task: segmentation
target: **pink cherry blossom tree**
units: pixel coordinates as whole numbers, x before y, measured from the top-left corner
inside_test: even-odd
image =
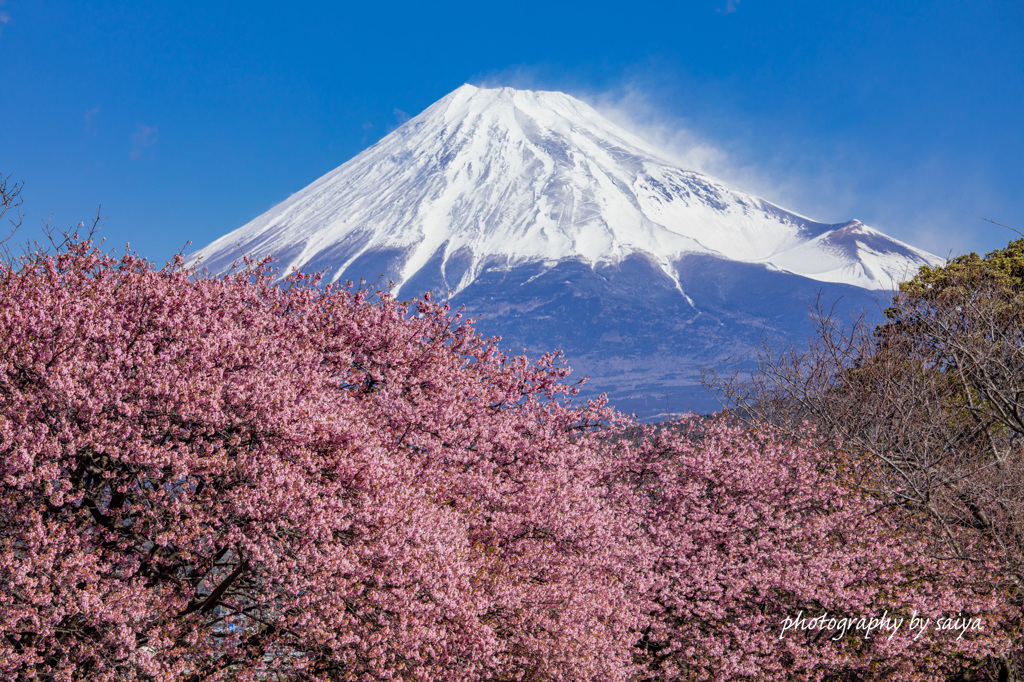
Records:
[[[207,278],[175,261],[160,269],[131,253],[115,259],[87,240],[73,239],[51,254],[34,253],[0,268],[0,678],[31,680],[547,680],[925,678],[969,666],[995,650],[1018,614],[1001,594],[965,591],[964,572],[988,571],[987,565],[955,566],[924,552],[898,515],[838,485],[834,456],[764,427],[746,431],[717,421],[643,427],[595,403],[576,403],[556,353],[535,360],[507,356],[446,306],[427,299],[400,304],[386,294],[321,283],[298,273],[279,283],[265,261],[229,277]],[[796,628],[783,632],[785,619],[825,612],[843,617],[910,613],[932,616],[953,612],[984,617],[986,628],[958,638],[942,632],[833,639]]]
[[[645,428],[622,453],[627,494],[636,496],[656,552],[653,566],[655,617],[642,639],[653,679],[721,680],[858,679],[935,680],[970,670],[1001,651],[1020,626],[1020,613],[1004,592],[977,589],[985,576],[996,576],[997,560],[967,566],[929,555],[928,528],[840,484],[837,474],[843,458],[816,447],[810,431],[798,442],[768,425],[745,428],[720,420],[693,420]],[[937,629],[940,617],[972,622],[966,632]],[[913,629],[914,616],[930,625]]]
[[[160,270],[132,254],[116,260],[79,240],[55,255],[30,257],[0,272],[0,582],[0,676],[44,679],[262,679],[270,675],[323,679],[622,679],[631,665],[630,637],[643,613],[633,587],[643,559],[627,542],[639,529],[597,494],[604,466],[590,431],[605,416],[597,405],[570,409],[557,398],[568,391],[554,354],[537,361],[506,357],[443,306],[421,300],[412,310],[380,293],[308,286],[300,274],[276,286],[265,263],[237,276],[202,280],[176,262]]]

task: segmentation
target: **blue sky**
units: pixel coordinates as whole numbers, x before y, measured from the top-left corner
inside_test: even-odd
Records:
[[[0,0],[0,171],[25,184],[21,240],[37,236],[43,219],[60,228],[91,218],[101,204],[108,244],[131,247],[156,260],[166,260],[190,239],[198,247],[248,221],[368,146],[462,83],[562,90],[596,103],[667,146],[693,166],[817,220],[837,222],[855,218],[941,255],[1000,247],[1017,235],[979,219],[985,217],[1024,229],[1024,2],[968,2],[777,2],[737,0],[603,4],[599,2],[425,3],[102,2],[45,0]]]

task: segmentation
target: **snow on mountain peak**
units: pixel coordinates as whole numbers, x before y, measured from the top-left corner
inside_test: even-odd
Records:
[[[941,259],[897,241],[856,221],[833,226],[817,223],[698,173],[679,168],[652,146],[603,117],[589,105],[563,93],[463,85],[366,150],[244,226],[195,253],[214,273],[227,269],[240,253],[277,255],[284,269],[327,270],[328,280],[370,278],[385,271],[400,288],[429,264],[437,269],[448,288],[458,293],[487,268],[578,260],[591,266],[617,263],[634,254],[644,255],[680,286],[675,264],[686,254],[707,254],[730,260],[765,265],[826,282],[847,283],[870,289],[890,288],[924,264],[940,263]]]

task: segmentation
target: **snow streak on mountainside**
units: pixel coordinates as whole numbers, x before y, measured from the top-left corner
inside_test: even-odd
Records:
[[[640,256],[660,270],[686,299],[680,262],[696,254],[763,266],[824,282],[848,284],[869,289],[888,289],[915,273],[920,265],[940,263],[941,259],[893,239],[856,221],[833,225],[814,222],[696,172],[681,169],[649,145],[601,116],[589,106],[563,93],[477,88],[466,84],[365,151],[248,224],[195,253],[212,272],[224,271],[243,254],[278,256],[283,270],[326,271],[328,280],[385,277],[394,280],[402,297],[421,294],[405,285],[424,283],[461,293],[487,271],[514,269],[531,263],[548,269],[563,261],[576,261],[593,268],[618,265],[631,256]]]

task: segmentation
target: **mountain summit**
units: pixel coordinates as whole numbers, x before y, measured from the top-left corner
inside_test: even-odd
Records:
[[[714,408],[692,377],[697,366],[746,352],[765,335],[800,340],[809,335],[808,301],[819,293],[852,309],[873,307],[875,295],[940,259],[853,220],[839,224],[819,223],[678,165],[660,151],[602,116],[590,106],[564,93],[479,88],[465,84],[363,152],[241,228],[197,251],[193,256],[215,273],[227,270],[243,254],[277,256],[283,271],[326,272],[326,280],[391,280],[403,299],[431,291],[466,307],[484,333],[502,335],[506,344],[535,353],[561,347],[573,368],[591,376],[592,391],[607,391],[615,405],[647,417],[663,410]]]
[[[618,263],[632,254],[644,254],[678,285],[675,264],[683,254],[705,254],[745,263],[757,263],[824,282],[845,283],[871,289],[889,289],[922,266],[940,260],[855,221],[834,225],[818,223],[695,172],[682,169],[653,147],[603,117],[590,106],[564,93],[480,88],[465,84],[370,148],[259,217],[195,253],[213,271],[223,270],[242,253],[277,255],[284,269],[327,270],[329,279],[388,276],[405,296],[417,295],[405,285],[428,274],[441,288],[460,293],[488,267],[513,267],[530,262],[556,263],[571,258],[590,265]]]

